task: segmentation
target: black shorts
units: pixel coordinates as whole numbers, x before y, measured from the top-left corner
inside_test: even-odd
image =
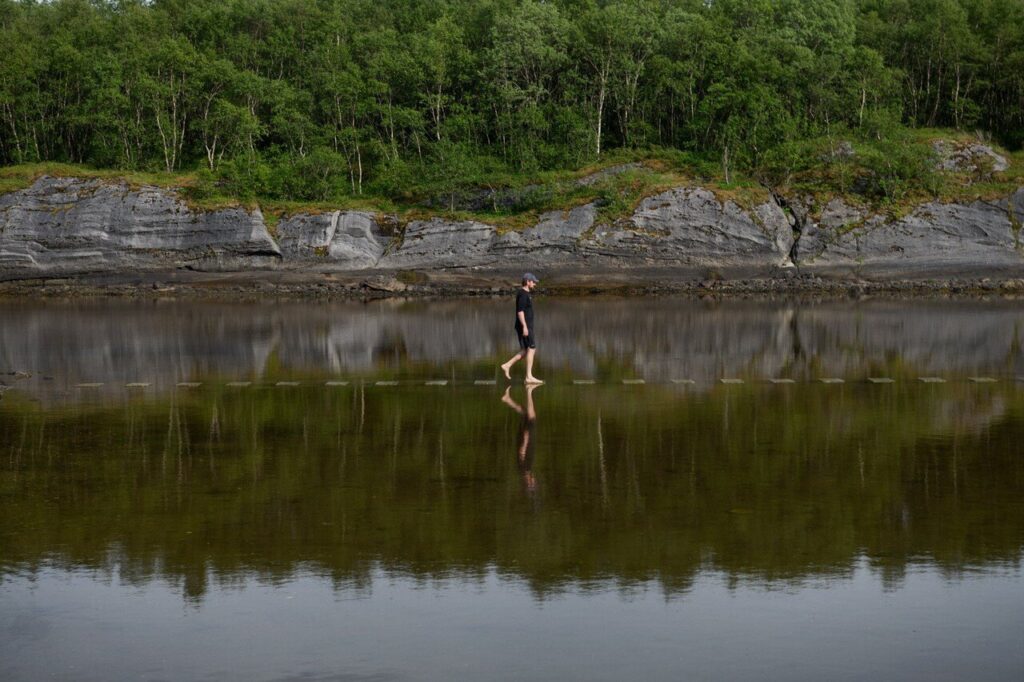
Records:
[[[535,335],[524,336],[519,328],[517,326],[516,331],[521,350],[536,349]]]

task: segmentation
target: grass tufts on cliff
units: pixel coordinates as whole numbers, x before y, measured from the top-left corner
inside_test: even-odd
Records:
[[[747,175],[731,173],[727,182],[715,160],[669,149],[621,150],[605,157],[602,162],[571,169],[513,174],[505,171],[481,172],[459,182],[439,181],[428,172],[392,195],[341,195],[320,201],[287,200],[232,191],[232,185],[205,171],[178,173],[122,171],[58,163],[42,163],[0,167],[0,194],[25,189],[41,176],[92,178],[108,182],[125,182],[131,187],[152,186],[176,190],[193,209],[211,211],[230,207],[259,208],[270,224],[294,214],[354,210],[395,215],[402,222],[440,217],[491,224],[503,231],[521,229],[536,223],[544,213],[569,210],[591,202],[598,207],[598,223],[611,224],[630,216],[644,199],[681,186],[700,186],[712,190],[721,202],[730,201],[748,209],[769,199],[771,192],[813,198],[813,205],[824,206],[832,197],[843,197],[845,202],[896,215],[924,201],[959,202],[1003,197],[1024,185],[1024,151],[1010,152],[974,135],[941,129],[901,130],[877,139],[816,138],[779,146],[759,169]],[[949,171],[938,170],[936,145],[944,143],[955,149],[982,144],[1009,162],[1009,169],[998,171],[983,157],[974,168]]]

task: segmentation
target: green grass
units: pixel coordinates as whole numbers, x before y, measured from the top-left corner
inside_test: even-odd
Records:
[[[82,165],[50,162],[0,167],[0,194],[15,191],[29,187],[41,176],[91,178],[114,181],[124,181],[133,187],[148,185],[170,188],[187,187],[195,182],[195,175],[188,173],[171,173],[128,171],[115,169],[94,169]]]
[[[279,220],[294,214],[357,210],[396,216],[399,225],[435,217],[489,223],[501,231],[518,230],[537,223],[542,213],[568,210],[593,201],[598,204],[598,224],[612,224],[631,215],[644,199],[679,186],[701,186],[713,191],[718,199],[749,208],[770,199],[763,182],[770,182],[784,193],[814,197],[818,211],[836,196],[874,212],[900,214],[925,201],[963,201],[1002,198],[1024,184],[1024,150],[1012,153],[986,142],[1010,160],[1010,170],[997,174],[930,173],[925,162],[933,142],[940,139],[966,143],[979,140],[971,133],[937,129],[902,130],[899,141],[851,140],[856,154],[850,159],[832,159],[826,152],[841,138],[804,141],[791,154],[790,167],[781,171],[770,167],[754,176],[734,172],[726,184],[719,165],[712,159],[673,149],[614,150],[599,162],[581,168],[518,173],[495,171],[474,179],[459,190],[463,194],[491,189],[516,198],[511,207],[494,210],[464,211],[428,206],[430,197],[441,202],[445,192],[428,184],[411,189],[405,199],[382,196],[340,196],[329,201],[289,201],[265,197],[245,199],[221,193],[203,172],[164,173],[98,169],[57,162],[0,167],[0,194],[26,188],[42,175],[77,177],[179,189],[184,201],[193,209],[209,211],[233,207],[260,208],[272,232]],[[908,152],[903,162],[913,167],[896,169],[896,178],[884,194],[857,194],[857,187],[886,165],[894,149]],[[580,180],[625,164],[635,164],[634,168],[604,176],[584,186]]]

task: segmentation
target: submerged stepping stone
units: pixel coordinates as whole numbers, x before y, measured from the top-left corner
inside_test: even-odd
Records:
[[[574,385],[594,385],[596,382],[592,379],[574,379],[573,382]]]
[[[743,384],[746,382],[742,379],[734,378],[722,378],[719,383],[730,385],[736,385]]]
[[[678,385],[695,385],[697,381],[690,379],[672,379],[671,382]]]
[[[227,382],[226,386],[233,387],[246,387],[251,386],[251,381],[233,381],[231,382]]]
[[[622,382],[625,385],[640,385],[646,383],[644,379],[623,379]]]
[[[126,385],[127,388],[145,388],[151,386],[151,383],[141,382],[134,382],[128,383]]]
[[[377,386],[385,387],[398,386],[399,381],[378,381],[374,383]]]
[[[976,383],[996,383],[997,379],[990,377],[969,377],[969,381]]]
[[[893,379],[885,377],[868,377],[867,381],[874,384],[891,384],[896,382]]]
[[[496,380],[474,380],[474,385],[496,385]]]
[[[822,378],[818,380],[825,384],[841,384],[845,383],[845,380],[840,378]]]
[[[279,387],[284,387],[299,386],[301,382],[293,381],[278,381],[275,385]]]
[[[201,382],[179,382],[175,385],[178,387],[185,388],[193,388],[201,386]]]
[[[91,383],[82,383],[76,384],[76,388],[95,388],[102,387],[104,384],[101,382],[95,382]]]
[[[796,383],[794,379],[786,378],[773,378],[768,381],[774,384],[794,384]]]
[[[918,381],[925,383],[946,383],[946,379],[939,377],[920,377]]]
[[[425,382],[425,386],[446,386],[449,382],[446,380],[429,380]]]
[[[350,382],[346,381],[328,381],[324,383],[327,386],[348,386]]]

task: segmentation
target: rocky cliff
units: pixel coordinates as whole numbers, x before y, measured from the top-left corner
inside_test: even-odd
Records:
[[[772,278],[798,270],[851,278],[946,278],[1024,275],[1021,225],[1024,220],[1024,187],[999,199],[959,204],[926,203],[898,218],[872,213],[837,198],[820,207],[807,199],[774,197],[754,206],[742,206],[703,187],[677,187],[642,200],[630,216],[610,221],[601,218],[599,206],[592,203],[541,215],[536,223],[520,230],[500,229],[486,223],[437,217],[403,223],[397,216],[351,211],[293,214],[278,221],[272,236],[260,211],[237,208],[196,210],[171,190],[92,179],[41,177],[29,188],[0,196],[0,280],[55,277],[87,273],[132,273],[185,269],[211,271],[289,270],[299,272],[505,270],[558,268],[562,273],[641,270],[681,277],[729,276]]]

